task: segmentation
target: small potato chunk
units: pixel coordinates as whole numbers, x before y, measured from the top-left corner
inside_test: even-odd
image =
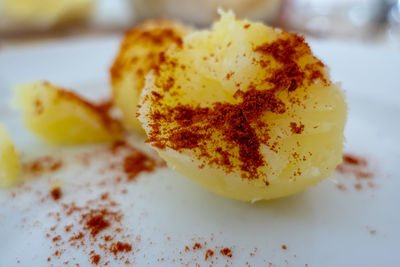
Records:
[[[108,111],[104,109],[99,105],[93,104],[83,99],[74,93],[65,90],[47,82],[34,82],[18,85],[15,89],[16,102],[22,112],[24,123],[27,128],[46,142],[54,144],[76,144],[93,143],[113,141],[119,137],[122,131],[120,123],[109,116]]]
[[[343,132],[346,119],[347,107],[343,93],[337,84],[331,83],[327,67],[314,55],[303,37],[251,21],[236,19],[232,12],[222,13],[221,19],[214,24],[211,30],[193,32],[184,37],[182,46],[168,50],[157,70],[148,75],[140,100],[139,117],[148,136],[148,141],[175,170],[192,179],[206,188],[218,194],[239,200],[252,201],[277,198],[296,193],[320,182],[331,175],[342,159]]]
[[[163,20],[157,21],[149,21],[127,32],[121,45],[120,50],[110,70],[112,86],[112,90],[116,106],[122,111],[124,124],[130,129],[144,133],[141,123],[136,118],[137,107],[141,91],[144,85],[145,77],[150,70],[158,67],[162,53],[171,46],[178,46],[182,45],[182,37],[190,30],[179,24],[171,21]]]
[[[17,27],[20,27],[26,30],[32,28],[41,29],[45,29],[53,27],[86,21],[92,15],[94,8],[94,0],[56,0],[58,1],[50,0],[3,0],[0,1],[5,21],[13,24]]]
[[[21,165],[19,155],[7,130],[5,126],[0,123],[0,187],[8,187],[13,185],[18,182],[21,169]]]

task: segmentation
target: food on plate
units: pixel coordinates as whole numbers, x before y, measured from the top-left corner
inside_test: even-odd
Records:
[[[9,134],[5,126],[0,123],[0,187],[8,187],[13,185],[18,182],[21,169],[21,165],[19,155]]]
[[[104,142],[113,141],[120,137],[122,130],[121,124],[109,115],[109,105],[97,105],[89,102],[83,99],[73,92],[67,91],[59,87],[48,82],[34,82],[20,85],[15,88],[16,103],[22,111],[23,119],[26,127],[32,132],[47,142],[55,144],[78,144]]]
[[[50,0],[2,0],[0,3],[0,11],[2,11],[2,19],[7,23],[17,28],[26,29],[36,28],[37,29],[46,29],[51,27],[80,22],[87,20],[91,15],[94,8],[94,0],[56,0],[58,1]]]
[[[148,136],[148,141],[173,169],[212,191],[223,196],[246,201],[277,198],[296,193],[318,183],[331,175],[342,159],[343,132],[346,119],[347,105],[339,85],[331,82],[327,67],[314,55],[303,37],[255,22],[236,19],[232,12],[222,13],[220,20],[215,23],[211,30],[196,31],[185,36],[181,45],[162,53],[158,67],[147,76],[139,105],[138,116]]]
[[[137,106],[139,99],[140,93],[144,85],[145,76],[152,68],[157,68],[160,62],[160,53],[164,51],[172,45],[179,46],[182,44],[182,38],[189,30],[189,29],[177,23],[166,20],[161,20],[157,21],[149,21],[127,32],[121,45],[120,50],[110,70],[113,96],[115,105],[122,111],[124,124],[129,128],[144,133],[140,123],[136,118]]]

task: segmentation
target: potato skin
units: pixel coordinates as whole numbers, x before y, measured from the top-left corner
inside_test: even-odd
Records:
[[[122,111],[123,121],[127,128],[138,131],[144,134],[141,124],[136,118],[137,106],[142,89],[144,85],[145,77],[150,70],[157,68],[160,63],[160,57],[170,46],[182,46],[182,38],[191,30],[175,22],[167,20],[155,20],[153,21],[148,21],[130,30],[126,33],[117,56],[110,70],[112,90],[115,105]]]

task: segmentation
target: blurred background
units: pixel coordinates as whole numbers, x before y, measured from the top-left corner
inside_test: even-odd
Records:
[[[164,17],[175,19],[201,27],[210,25],[217,17],[216,8],[221,7],[227,9],[233,9],[240,18],[246,18],[263,21],[271,25],[318,38],[330,38],[350,40],[358,40],[364,42],[388,42],[400,48],[400,0],[230,0],[0,0],[0,44],[15,44],[81,35],[97,35],[115,33],[119,33],[146,19]]]

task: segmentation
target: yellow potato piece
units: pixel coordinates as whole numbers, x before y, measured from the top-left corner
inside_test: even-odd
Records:
[[[58,1],[50,0],[2,0],[2,6],[5,17],[12,22],[25,25],[25,28],[35,26],[45,28],[61,24],[81,21],[89,18],[92,13],[94,6],[94,0],[56,0]]]
[[[16,101],[19,107],[22,111],[23,119],[26,127],[35,134],[45,141],[54,144],[78,144],[104,142],[112,141],[119,138],[122,129],[120,123],[111,118],[106,110],[81,98],[77,95],[47,82],[34,82],[20,85],[15,88]]]
[[[166,20],[161,20],[157,21],[149,21],[127,32],[121,45],[120,50],[110,70],[113,95],[116,106],[122,111],[124,124],[131,129],[144,133],[140,122],[136,119],[137,106],[142,88],[143,88],[146,74],[152,69],[158,66],[160,59],[160,54],[172,45],[181,45],[183,36],[190,30],[177,23]]]
[[[21,165],[19,155],[7,130],[5,126],[0,123],[0,187],[8,187],[13,185],[18,182],[21,169]]]
[[[139,118],[148,136],[148,141],[159,153],[171,167],[215,193],[238,200],[253,201],[282,197],[301,191],[331,175],[341,160],[343,141],[343,131],[346,119],[347,106],[342,92],[337,85],[331,82],[326,66],[314,56],[304,38],[254,22],[236,19],[232,12],[222,13],[221,19],[214,24],[211,30],[193,32],[184,37],[182,46],[168,50],[157,70],[148,75],[140,99]]]

